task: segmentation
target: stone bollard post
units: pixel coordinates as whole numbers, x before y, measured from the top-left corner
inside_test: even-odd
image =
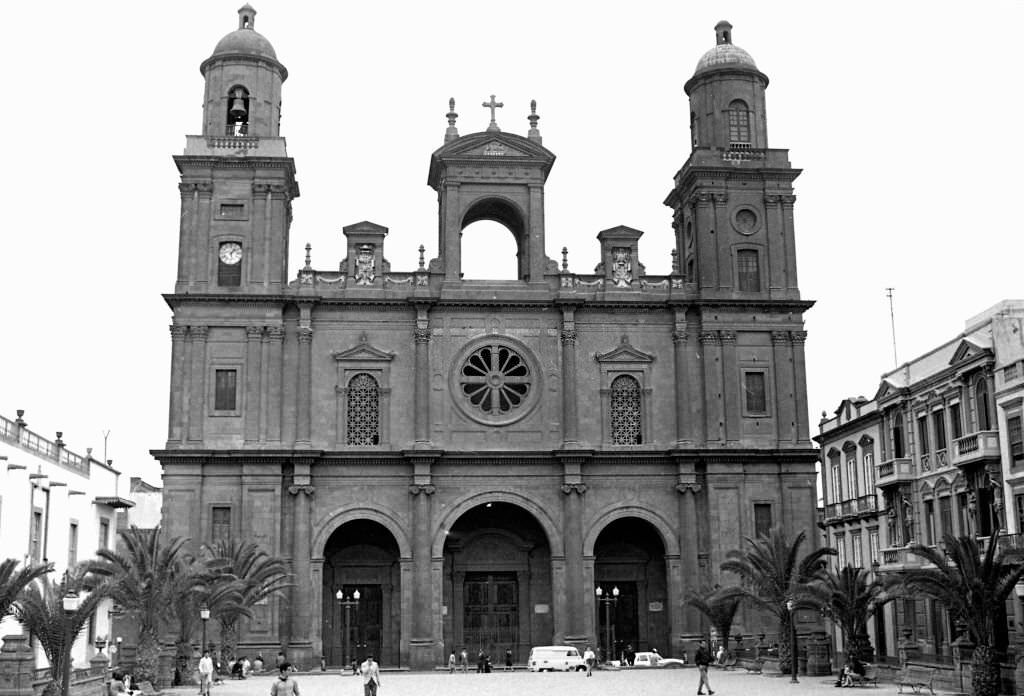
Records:
[[[24,635],[8,635],[3,638],[3,646],[0,652],[0,696],[33,696],[33,682],[35,674],[35,656],[29,645],[28,637]]]

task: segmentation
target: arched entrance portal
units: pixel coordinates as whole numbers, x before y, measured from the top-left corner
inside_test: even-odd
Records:
[[[551,552],[544,530],[533,516],[518,506],[503,501],[481,503],[465,512],[450,529],[444,543],[444,629],[445,654],[465,648],[473,660],[481,649],[496,663],[502,661],[506,650],[511,650],[516,662],[525,662],[532,645],[550,643],[553,635],[551,604]]]
[[[623,517],[610,523],[600,532],[594,547],[594,575],[596,584],[602,588],[605,598],[611,597],[612,589],[619,588],[618,600],[610,604],[594,602],[598,614],[596,620],[598,644],[602,649],[602,655],[607,654],[610,643],[612,657],[617,660],[628,645],[636,651],[657,649],[665,656],[671,651],[670,632],[670,607],[665,558],[665,548],[658,530],[647,521],[632,517]]]
[[[401,599],[400,584],[399,547],[391,533],[379,523],[368,520],[356,520],[341,525],[328,539],[324,551],[322,598],[323,615],[322,634],[324,658],[329,666],[347,665],[353,660],[362,661],[369,652],[384,665],[399,665]],[[357,589],[360,595],[358,602],[346,608],[335,596],[340,589],[349,601]],[[346,610],[348,614],[346,637]]]

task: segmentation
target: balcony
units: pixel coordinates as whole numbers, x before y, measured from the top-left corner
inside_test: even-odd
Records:
[[[928,564],[920,557],[909,552],[908,547],[893,547],[881,549],[881,562],[880,571],[894,572],[925,567]]]
[[[837,520],[841,517],[841,503],[832,503],[824,506],[824,521],[826,523]]]
[[[915,476],[915,468],[912,460],[908,457],[903,457],[884,461],[876,465],[877,474],[876,479],[876,486],[884,486],[896,483],[906,482],[914,480]]]
[[[878,512],[877,497],[873,494],[857,498],[857,512],[862,515],[869,515]]]
[[[998,431],[980,431],[960,438],[954,441],[952,463],[956,466],[966,466],[984,460],[1000,458],[1000,451]]]

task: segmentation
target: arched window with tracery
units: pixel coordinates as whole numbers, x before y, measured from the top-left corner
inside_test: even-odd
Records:
[[[750,127],[749,112],[747,104],[744,101],[736,99],[730,103],[728,108],[729,138],[730,143],[750,143]]]
[[[641,390],[638,381],[630,375],[620,375],[613,380],[611,386],[611,419],[612,443],[616,445],[635,445],[642,444],[641,398]]]
[[[375,446],[380,444],[380,390],[377,381],[369,374],[362,373],[354,376],[349,382],[347,392],[346,425],[346,444],[358,446]]]

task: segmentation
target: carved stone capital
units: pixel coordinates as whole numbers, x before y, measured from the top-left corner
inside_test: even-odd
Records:
[[[256,341],[261,339],[264,330],[262,326],[246,326],[246,335],[248,340],[252,341]]]
[[[188,327],[179,325],[170,325],[169,328],[172,340],[183,340],[186,338],[188,331]]]
[[[693,196],[693,200],[698,206],[705,207],[710,205],[712,201],[712,194],[708,192],[698,192]]]
[[[796,199],[796,195],[784,195],[780,197],[783,207],[792,208],[795,203]]]
[[[575,345],[577,338],[577,333],[575,329],[562,329],[560,336],[560,342],[564,345]]]
[[[253,193],[262,195],[268,193],[271,189],[270,184],[264,183],[252,183],[252,191]]]
[[[676,485],[676,491],[681,494],[690,493],[695,495],[701,492],[702,488],[701,484],[693,482],[687,482],[685,483],[680,483]]]
[[[199,193],[201,197],[205,197],[208,198],[212,196],[213,190],[213,184],[208,182],[203,182],[195,184],[196,189]]]
[[[688,333],[684,330],[675,330],[672,334],[672,340],[674,344],[686,344],[688,340]]]
[[[715,207],[722,207],[727,203],[728,199],[728,193],[714,193],[713,196],[713,200]]]
[[[289,494],[295,496],[301,493],[311,498],[315,493],[315,487],[311,485],[293,485],[288,488]]]
[[[783,331],[771,331],[771,340],[773,344],[780,345],[788,344],[790,340],[789,332]]]
[[[781,201],[779,195],[775,194],[768,194],[764,196],[764,202],[766,206],[771,207],[779,205]]]
[[[720,331],[719,335],[721,343],[726,344],[735,344],[737,339],[737,334],[733,331]]]
[[[806,331],[794,331],[789,333],[794,344],[801,344],[805,343],[808,335]]]
[[[269,340],[279,342],[283,341],[285,334],[284,328],[279,326],[268,326],[266,329],[266,335]]]
[[[436,487],[432,485],[427,485],[416,484],[408,486],[410,495],[415,496],[422,494],[429,496],[436,493]]]
[[[306,327],[299,327],[297,334],[298,342],[301,344],[307,343],[311,343],[313,339],[313,332],[312,328]]]
[[[570,484],[563,484],[561,487],[562,494],[569,495],[574,493],[581,496],[585,494],[587,487],[585,483],[574,483]]]
[[[180,192],[184,196],[191,196],[193,192],[197,190],[196,184],[192,183],[179,183],[178,187]]]
[[[431,339],[431,330],[428,328],[416,328],[414,331],[414,342],[420,344],[428,344]]]
[[[269,184],[268,187],[271,194],[277,196],[275,197],[280,197],[288,193],[288,186],[284,184]]]
[[[191,340],[206,341],[209,333],[209,326],[190,326],[188,335]]]
[[[713,331],[700,332],[699,339],[700,343],[706,345],[716,345],[720,343],[719,333]]]

